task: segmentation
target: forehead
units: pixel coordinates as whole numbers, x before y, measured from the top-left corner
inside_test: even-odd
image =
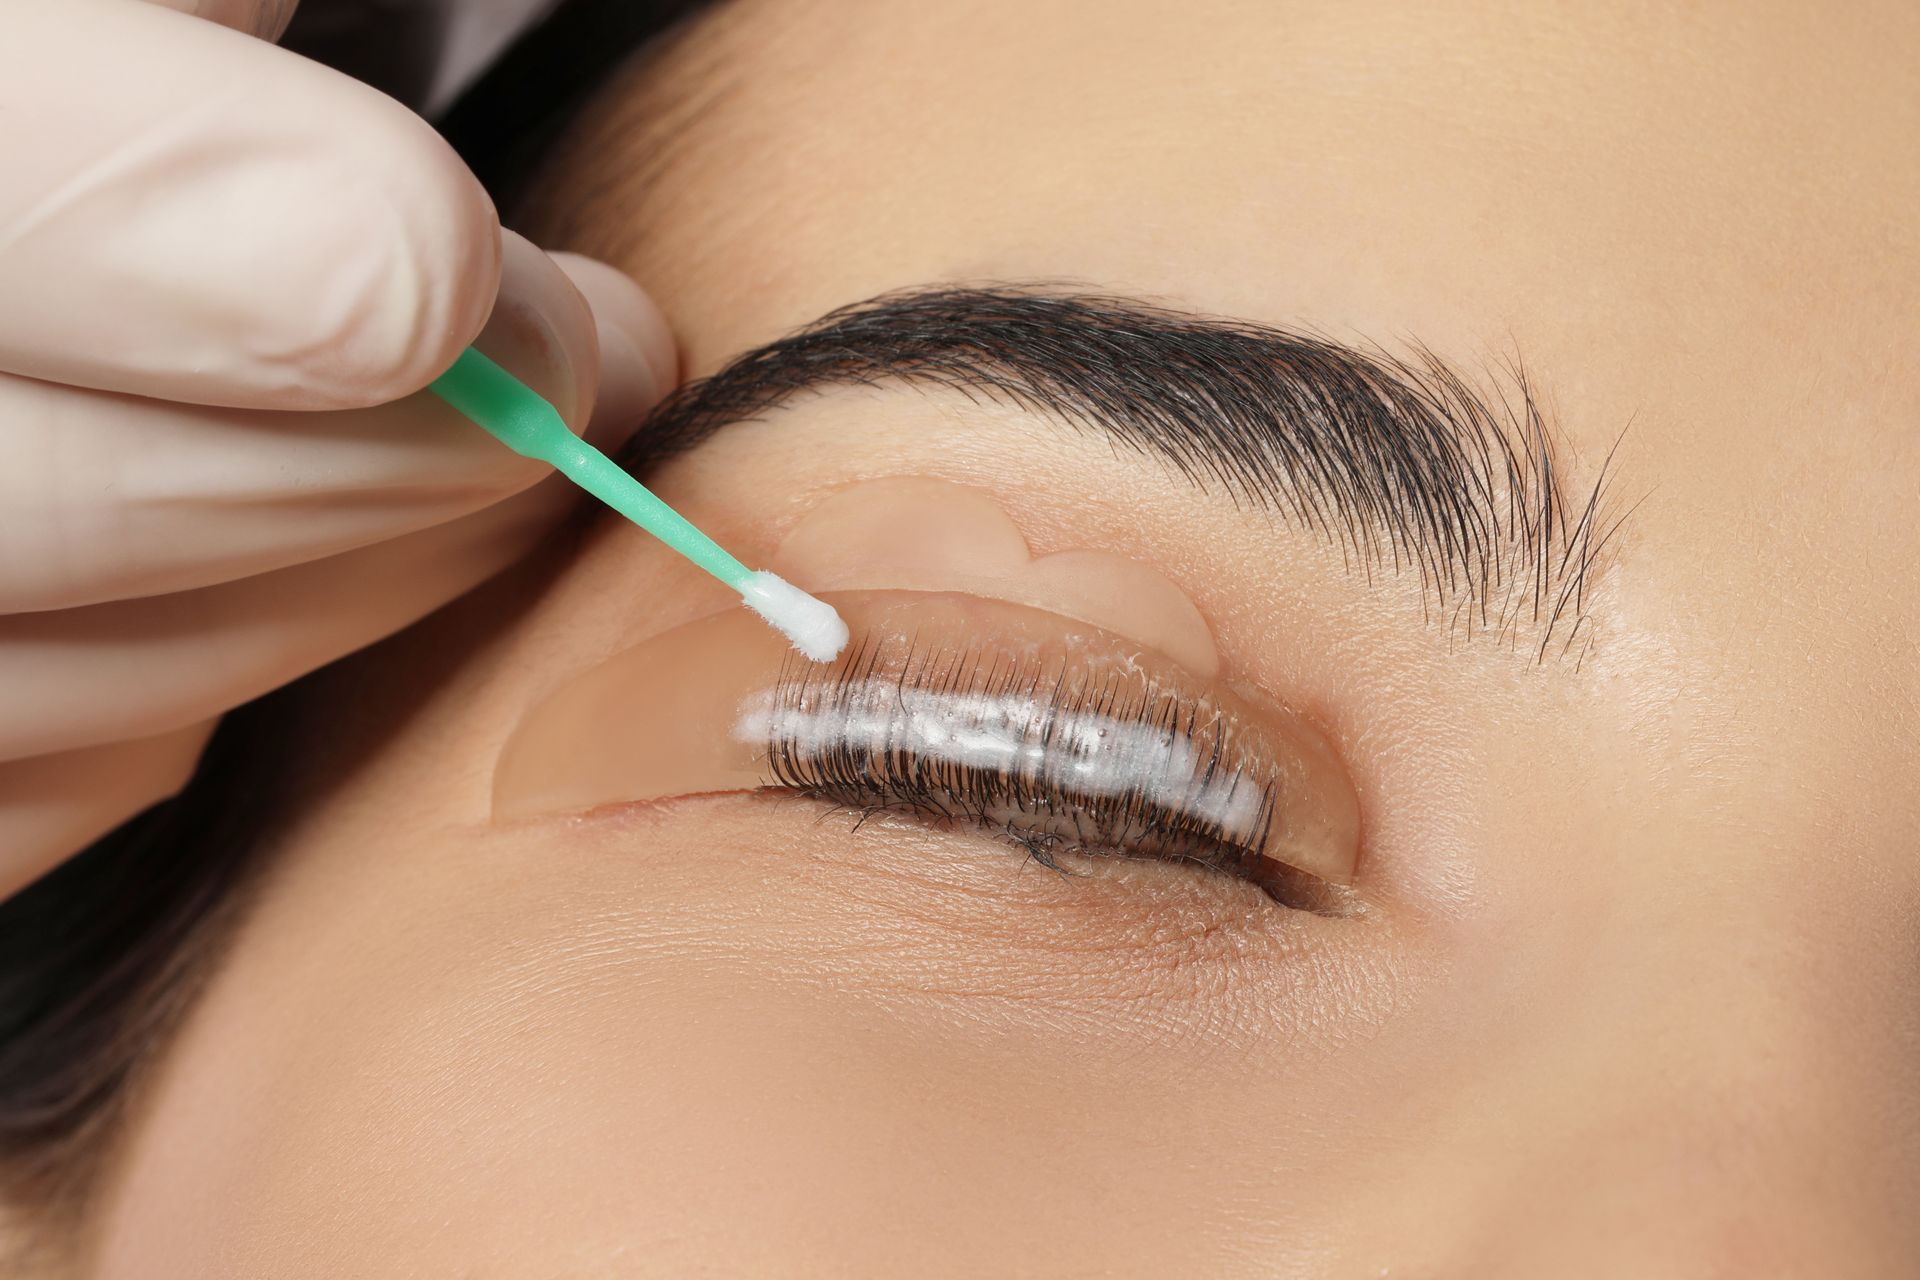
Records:
[[[1664,595],[1717,609],[1726,630],[1852,617],[1865,653],[1911,627],[1916,534],[1903,516],[1920,485],[1920,360],[1910,339],[1919,292],[1920,98],[1899,56],[1920,34],[1920,11],[1891,6],[1848,23],[1777,8],[1718,25],[1702,14],[1489,5],[1305,5],[1109,0],[904,6],[866,0],[734,5],[614,86],[578,130],[533,220],[570,245],[620,261],[667,302],[697,372],[840,304],[926,281],[1075,280],[1217,312],[1391,344],[1411,338],[1462,364],[1523,361],[1579,468],[1619,445],[1623,498],[1640,502],[1626,543]]]
[[[1269,5],[1070,0],[1037,7],[997,0],[928,7],[841,0],[733,6],[668,57],[629,76],[570,168],[596,171],[584,235],[622,244],[675,293],[699,355],[714,356],[864,293],[950,277],[1088,278],[1234,314],[1497,347],[1510,332],[1530,356],[1639,385],[1686,368],[1690,383],[1753,375],[1756,352],[1826,356],[1870,326],[1907,318],[1920,272],[1920,244],[1907,213],[1920,189],[1920,106],[1885,23],[1836,24],[1810,13],[1754,17],[1722,30],[1690,17],[1563,12],[1532,22],[1500,5]]]

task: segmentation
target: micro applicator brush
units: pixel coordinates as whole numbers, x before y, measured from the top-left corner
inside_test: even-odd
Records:
[[[834,609],[770,572],[750,570],[600,451],[572,433],[551,404],[485,355],[470,347],[428,389],[518,453],[546,463],[739,594],[744,603],[782,633],[801,654],[816,662],[829,662],[844,648],[850,632]]]

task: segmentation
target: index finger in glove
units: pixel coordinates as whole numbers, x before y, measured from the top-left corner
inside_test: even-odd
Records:
[[[0,899],[127,816],[176,789],[188,777],[212,716],[406,624],[510,563],[579,498],[559,477],[550,477],[530,490],[447,524],[322,559],[190,591],[0,618],[0,793]],[[585,434],[597,446],[613,448],[671,383],[675,364],[665,324],[630,280],[601,264],[565,255],[556,260],[594,309],[603,374]],[[482,337],[483,349],[513,366],[508,344],[524,323],[510,311]],[[584,383],[570,403],[579,414],[589,393]]]
[[[463,593],[522,556],[580,500],[580,492],[555,474],[528,489],[456,520],[351,551],[193,590],[0,617],[0,763],[170,732],[198,723],[390,633]],[[665,387],[632,385],[595,405],[583,435],[598,447],[626,438],[641,407]],[[4,836],[6,813],[0,808],[0,836]]]
[[[376,407],[320,414],[209,408],[87,390],[0,374],[0,589],[0,614],[70,608],[118,599],[194,589],[332,555],[456,518],[529,486],[548,469],[514,453],[427,392]],[[638,303],[622,308],[603,298],[600,324],[560,265],[528,241],[507,232],[506,265],[499,301],[477,344],[542,395],[577,429],[585,420],[601,375],[603,345],[615,376],[639,359],[621,353],[622,326],[646,299],[628,282],[625,295]],[[661,379],[650,390],[656,398],[670,383]]]
[[[135,0],[39,0],[9,6],[0,52],[0,121],[0,219],[0,370],[57,382],[201,404],[290,409],[354,408],[393,400],[420,388],[445,368],[482,327],[499,282],[499,228],[490,199],[442,138],[404,107],[352,79],[232,30]]]

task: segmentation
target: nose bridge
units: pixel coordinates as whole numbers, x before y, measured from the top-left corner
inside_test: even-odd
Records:
[[[1661,1133],[1612,1136],[1605,1155],[1563,1150],[1527,1170],[1481,1223],[1446,1275],[1496,1278],[1554,1276],[1564,1280],[1743,1280],[1763,1276],[1780,1280],[1889,1280],[1911,1276],[1917,1241],[1908,1208],[1902,1209],[1873,1182],[1887,1173],[1863,1148],[1803,1147],[1736,1134],[1702,1134],[1702,1127],[1682,1125]]]
[[[1858,937],[1877,962],[1833,964],[1808,950],[1825,930],[1796,929],[1787,893],[1714,894],[1691,882],[1611,916],[1525,934],[1527,963],[1493,954],[1463,979],[1461,1002],[1487,1013],[1458,1060],[1431,1059],[1405,1150],[1421,1157],[1382,1185],[1406,1248],[1387,1274],[1451,1277],[1835,1277],[1906,1276],[1920,1256],[1920,1203],[1919,1132],[1920,1055],[1885,1015],[1889,940]],[[1841,978],[1869,972],[1876,990],[1850,991]]]
[[[1863,1065],[1843,1029],[1823,1037],[1805,1022],[1794,1000],[1778,998],[1762,981],[1729,988],[1704,977],[1640,993],[1648,1006],[1639,1022],[1592,1028],[1549,1054],[1554,1065],[1502,1103],[1507,1158],[1495,1146],[1482,1152],[1489,1167],[1504,1171],[1465,1200],[1476,1220],[1451,1276],[1634,1277],[1638,1280],[1767,1276],[1847,1279],[1908,1276],[1920,1249],[1920,1216],[1911,1212],[1915,1171],[1900,1153],[1912,1149],[1913,1134],[1893,1139],[1884,1100],[1899,1096],[1896,1082]],[[1632,1037],[1631,1053],[1614,1052],[1618,1037]]]

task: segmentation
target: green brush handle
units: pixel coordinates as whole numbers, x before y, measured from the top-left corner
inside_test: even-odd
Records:
[[[552,405],[492,360],[470,346],[428,389],[521,455],[550,464],[569,479],[737,592],[752,575],[748,568],[597,449],[572,433]]]

